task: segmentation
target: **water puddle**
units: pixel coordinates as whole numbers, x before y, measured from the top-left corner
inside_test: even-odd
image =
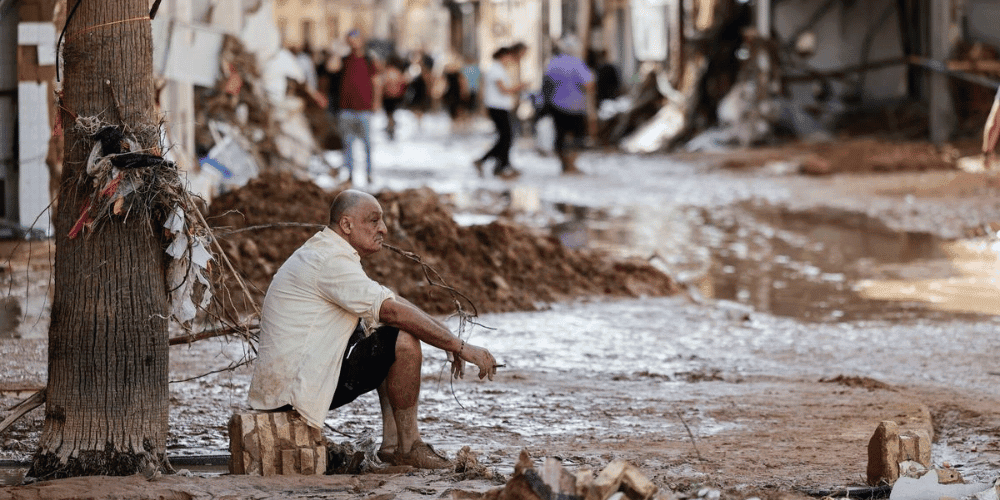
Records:
[[[898,231],[867,215],[827,208],[798,212],[772,206],[747,203],[714,210],[654,208],[608,210],[560,205],[553,207],[565,220],[552,225],[552,230],[567,246],[593,248],[624,256],[645,257],[685,283],[695,296],[737,302],[758,311],[814,322],[873,320],[942,319],[1000,313],[996,248],[985,242],[947,241],[928,233]]]

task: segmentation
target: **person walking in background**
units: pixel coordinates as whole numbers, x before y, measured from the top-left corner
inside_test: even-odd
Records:
[[[418,52],[412,58],[408,72],[411,77],[408,83],[405,100],[407,109],[414,113],[417,119],[417,128],[420,129],[423,115],[431,110],[432,104],[431,90],[433,86],[433,59],[422,52]]]
[[[496,129],[497,139],[493,147],[479,159],[473,162],[480,176],[483,176],[483,164],[492,157],[495,161],[493,174],[504,179],[515,178],[521,174],[510,163],[510,151],[513,144],[513,124],[512,113],[515,103],[515,98],[524,87],[524,84],[516,85],[506,67],[514,62],[514,54],[511,48],[504,47],[497,50],[493,56],[493,62],[485,74],[483,84],[483,102]]]
[[[445,88],[441,99],[444,106],[447,110],[452,122],[452,132],[463,131],[466,129],[467,106],[464,102],[467,100],[469,91],[467,82],[464,75],[461,71],[461,67],[457,58],[454,57],[445,65],[443,73]]]
[[[406,68],[404,63],[397,55],[393,54],[388,57],[386,66],[383,72],[383,82],[382,105],[388,121],[386,131],[390,140],[394,140],[396,127],[395,112],[403,103],[407,87],[407,83],[403,71]]]
[[[364,53],[364,42],[358,29],[352,29],[347,36],[347,42],[352,52],[342,61],[339,103],[339,123],[343,139],[344,163],[347,169],[349,182],[353,177],[354,162],[353,145],[355,139],[359,139],[363,142],[366,164],[367,183],[372,182],[371,132],[371,117],[374,110],[378,108],[377,98],[380,94],[377,67]]]
[[[588,117],[594,116],[594,107],[592,103],[594,90],[594,75],[583,61],[574,55],[578,48],[575,38],[567,37],[556,45],[557,53],[550,61],[544,73],[543,90],[546,106],[552,117],[556,131],[554,148],[560,160],[563,174],[578,174],[582,173],[576,165],[577,152],[588,132]],[[567,139],[570,135],[574,136],[571,142]]]

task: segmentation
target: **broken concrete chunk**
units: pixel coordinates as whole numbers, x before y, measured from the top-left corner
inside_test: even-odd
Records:
[[[600,497],[605,499],[619,490],[624,492],[630,500],[646,500],[653,497],[658,488],[634,466],[622,460],[615,460],[608,465],[598,476],[594,481],[594,485]]]
[[[653,497],[658,489],[649,479],[633,466],[629,465],[625,471],[622,482],[626,491],[633,500],[646,500]]]
[[[950,468],[941,468],[936,470],[937,474],[937,479],[939,484],[954,484],[965,483],[964,479],[961,474],[957,470]]]
[[[536,470],[530,457],[526,452],[522,451],[512,477],[503,488],[494,489],[481,495],[480,500],[650,500],[654,498],[658,500],[672,500],[676,497],[668,492],[662,492],[634,466],[622,460],[613,461],[595,477],[590,469],[582,468],[574,474],[566,470],[559,459],[548,458],[540,470]],[[465,498],[452,494],[453,500],[465,500]]]
[[[594,487],[600,499],[606,499],[619,490],[625,469],[629,464],[622,460],[614,460],[599,473],[594,482]]]
[[[900,447],[899,433],[897,424],[892,421],[883,421],[878,426],[868,444],[868,454],[867,481],[869,485],[875,486],[883,482],[893,484],[899,477]]]
[[[936,471],[932,471],[917,479],[902,477],[894,484],[889,500],[938,500],[943,497],[962,498],[986,492],[992,487],[988,484],[976,483],[962,484],[964,483],[942,484],[938,483],[938,475]]]
[[[918,478],[927,473],[929,469],[919,462],[909,460],[901,462],[899,465],[900,471],[900,477]]]

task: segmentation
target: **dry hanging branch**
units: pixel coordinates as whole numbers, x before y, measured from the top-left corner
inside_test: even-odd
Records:
[[[466,325],[469,323],[487,328],[472,319],[478,317],[478,310],[473,301],[464,294],[446,283],[446,282],[434,268],[424,262],[421,257],[413,252],[407,251],[394,246],[383,243],[382,246],[402,256],[415,262],[421,266],[425,278],[431,286],[439,287],[447,291],[451,296],[456,309],[456,314],[459,318],[460,322],[457,336],[461,337],[465,330]],[[462,305],[463,300],[469,304],[472,309],[471,313],[467,312]]]
[[[11,408],[11,412],[0,424],[0,434],[23,416],[35,408],[45,403],[46,397],[46,391],[43,389]]]

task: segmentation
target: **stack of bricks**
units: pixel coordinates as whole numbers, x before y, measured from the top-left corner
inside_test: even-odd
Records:
[[[295,412],[283,412],[242,413],[233,415],[229,423],[231,461],[229,473],[266,476],[281,475],[323,475],[326,471],[326,442],[320,429],[311,426]]]

